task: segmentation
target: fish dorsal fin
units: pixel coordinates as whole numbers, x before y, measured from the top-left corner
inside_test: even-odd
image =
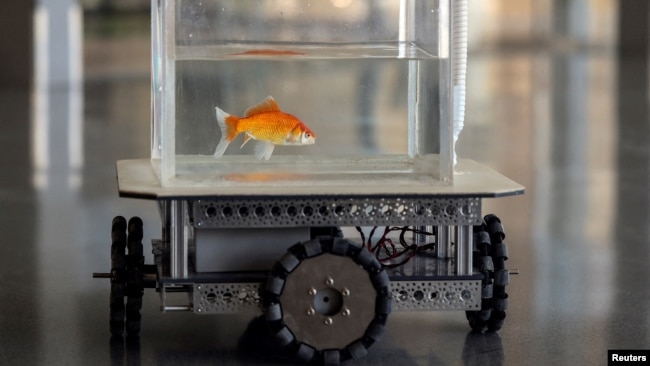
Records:
[[[247,117],[261,113],[268,112],[280,111],[280,109],[274,98],[271,96],[269,96],[261,102],[247,109],[245,113],[245,117]]]

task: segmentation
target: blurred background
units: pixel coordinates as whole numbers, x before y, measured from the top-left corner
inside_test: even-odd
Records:
[[[456,147],[460,157],[475,159],[526,186],[525,196],[484,201],[484,213],[497,213],[505,223],[510,253],[509,266],[521,272],[511,279],[508,318],[499,334],[471,334],[463,313],[398,313],[391,315],[388,333],[360,364],[414,365],[543,364],[605,364],[608,349],[650,349],[650,112],[648,60],[650,2],[643,0],[470,0],[470,44],[465,128]],[[251,320],[235,316],[202,317],[191,314],[160,314],[156,294],[145,293],[142,336],[135,343],[108,339],[108,281],[92,280],[91,273],[109,270],[110,221],[114,215],[141,216],[145,223],[145,238],[160,238],[159,216],[153,202],[118,198],[113,163],[120,159],[149,157],[150,132],[150,2],[139,0],[25,0],[0,3],[0,145],[4,150],[0,160],[0,364],[98,365],[145,364],[256,364],[241,349],[240,337]]]

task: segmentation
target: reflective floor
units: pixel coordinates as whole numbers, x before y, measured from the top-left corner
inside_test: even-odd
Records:
[[[526,46],[475,51],[470,57],[467,122],[457,149],[460,156],[475,159],[526,186],[526,195],[485,201],[483,211],[499,215],[505,224],[510,254],[508,266],[519,270],[508,288],[510,301],[505,326],[499,333],[472,334],[462,312],[395,313],[390,316],[386,335],[358,365],[590,365],[605,364],[608,349],[650,349],[650,136],[647,55],[618,60],[612,47],[570,49],[548,46],[544,51]],[[203,316],[181,313],[162,314],[159,310],[159,299],[153,291],[145,292],[142,333],[139,339],[111,339],[107,328],[109,282],[91,278],[91,273],[109,270],[110,221],[114,215],[141,216],[145,223],[145,238],[160,238],[159,215],[151,201],[117,198],[114,163],[117,159],[149,157],[149,116],[148,35],[145,30],[128,34],[97,31],[85,38],[85,76],[83,90],[61,87],[33,93],[5,87],[0,88],[0,141],[5,153],[0,155],[0,234],[0,365],[203,365],[268,364],[256,322],[245,316]]]

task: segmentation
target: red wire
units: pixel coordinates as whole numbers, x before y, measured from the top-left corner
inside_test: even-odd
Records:
[[[392,227],[386,226],[382,235],[373,246],[372,239],[377,228],[376,226],[372,228],[366,241],[365,235],[360,227],[355,227],[360,234],[362,242],[376,257],[384,267],[391,268],[400,266],[406,263],[412,259],[418,251],[433,249],[435,248],[435,243],[431,243],[420,246],[413,244],[409,245],[405,238],[405,234],[409,232],[431,236],[435,234],[424,231],[410,228],[409,226],[399,227]],[[394,231],[400,231],[399,240],[402,250],[398,250],[396,245],[388,235]],[[406,255],[406,258],[397,263],[385,263],[400,257]],[[382,257],[382,251],[385,255]]]

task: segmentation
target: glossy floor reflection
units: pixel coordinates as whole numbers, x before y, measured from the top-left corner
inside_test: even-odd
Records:
[[[646,57],[617,61],[612,49],[538,52],[527,49],[515,49],[471,54],[467,123],[458,147],[459,155],[480,161],[528,187],[524,196],[487,201],[483,211],[497,213],[505,222],[510,253],[509,267],[521,271],[511,279],[508,318],[499,334],[471,334],[463,313],[395,313],[390,316],[387,334],[358,365],[436,365],[605,364],[607,349],[650,348],[650,192],[650,131],[647,88],[648,66]],[[142,334],[139,339],[110,338],[108,331],[108,282],[91,278],[91,273],[109,269],[110,220],[117,214],[143,217],[146,238],[160,237],[159,215],[153,202],[117,198],[114,160],[149,156],[149,92],[147,37],[96,35],[86,40],[86,77],[81,95],[64,87],[33,94],[12,89],[0,89],[0,108],[3,114],[0,137],[5,154],[1,154],[0,209],[0,365],[134,365],[269,364],[257,324],[248,316],[205,316],[159,313],[159,300],[152,290],[145,293]]]

